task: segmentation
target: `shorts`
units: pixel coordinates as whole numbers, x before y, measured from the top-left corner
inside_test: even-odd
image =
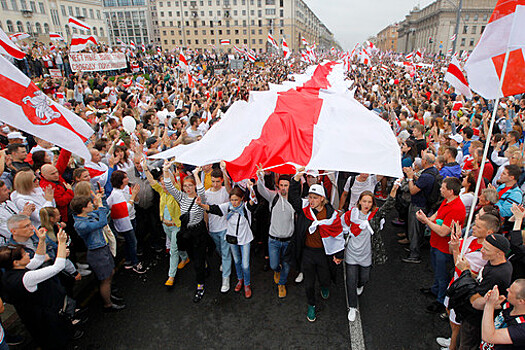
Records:
[[[450,322],[454,323],[454,324],[458,325],[462,324],[460,322],[456,321],[456,314],[454,310],[453,309],[449,309],[449,318]],[[448,309],[449,298],[447,295],[444,300],[444,304]]]
[[[94,273],[98,280],[102,281],[108,278],[112,275],[114,267],[114,260],[110,250],[109,245],[99,248],[87,251],[87,261]]]

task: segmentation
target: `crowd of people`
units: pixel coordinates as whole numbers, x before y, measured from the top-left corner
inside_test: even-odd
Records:
[[[421,264],[430,243],[430,261],[434,275],[434,284],[420,291],[433,299],[426,310],[450,321],[451,335],[435,339],[441,347],[451,349],[516,349],[525,344],[525,249],[522,236],[523,206],[525,96],[503,98],[497,106],[477,95],[468,101],[442,80],[446,59],[434,59],[432,68],[393,64],[401,57],[390,54],[376,55],[371,66],[354,63],[348,73],[356,99],[390,124],[399,143],[404,177],[395,179],[376,174],[297,168],[295,174],[277,174],[259,167],[253,178],[234,183],[224,162],[197,167],[171,160],[159,161],[148,157],[170,148],[200,141],[236,100],[247,100],[250,91],[268,90],[268,83],[282,83],[293,73],[302,72],[306,65],[297,60],[290,63],[270,54],[255,64],[246,62],[243,69],[229,70],[227,55],[214,52],[185,52],[194,80],[178,67],[177,58],[165,52],[159,55],[140,54],[130,59],[129,67],[120,71],[71,73],[65,48],[50,52],[46,45],[35,43],[27,57],[14,63],[51,99],[73,111],[94,129],[94,134],[88,145],[91,159],[83,159],[40,138],[5,124],[0,128],[0,235],[1,297],[13,306],[35,342],[44,349],[64,348],[71,340],[82,336],[83,313],[76,306],[72,290],[76,282],[92,274],[97,278],[104,312],[117,312],[125,308],[124,298],[111,285],[120,260],[125,271],[140,275],[149,273],[143,258],[145,250],[169,251],[169,264],[166,268],[165,288],[176,288],[176,275],[189,264],[195,276],[195,291],[191,297],[196,304],[209,293],[243,293],[246,298],[253,298],[251,271],[253,247],[262,246],[265,270],[272,269],[279,298],[286,298],[290,272],[295,283],[303,283],[306,294],[306,319],[316,321],[319,289],[321,299],[327,300],[339,265],[344,265],[349,322],[356,321],[359,296],[371,277],[372,266],[388,263],[388,256],[382,236],[386,218],[403,231],[396,235],[408,254],[400,259],[407,264]],[[220,261],[221,285],[218,291],[209,290],[205,281],[210,269],[207,259],[214,250]],[[123,118],[134,117],[137,129],[126,133]],[[491,113],[495,108],[497,115],[492,137],[488,138]],[[49,68],[59,69],[64,77],[50,77]],[[474,218],[471,229],[465,233],[469,214]],[[488,159],[482,164],[484,147],[488,145]],[[479,198],[474,192],[481,171]],[[5,335],[0,348],[10,339]],[[233,267],[237,278],[231,281]]]

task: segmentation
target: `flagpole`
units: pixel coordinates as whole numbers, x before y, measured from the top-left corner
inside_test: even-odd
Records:
[[[469,235],[470,229],[472,222],[475,206],[476,208],[479,192],[480,186],[483,176],[483,172],[485,163],[487,159],[489,145],[498,108],[500,97],[498,97],[495,102],[493,108],[491,120],[488,132],[486,136],[485,146],[476,184],[476,186],[474,194],[474,198],[469,214],[465,231],[465,240]],[[501,74],[499,87],[499,91],[502,91],[505,76],[509,57],[510,49],[511,48],[507,47]],[[464,244],[461,250],[460,256],[464,256],[468,245]]]

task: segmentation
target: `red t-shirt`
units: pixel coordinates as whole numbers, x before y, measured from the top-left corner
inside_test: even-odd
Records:
[[[466,211],[465,207],[463,203],[459,197],[448,203],[444,199],[437,212],[436,221],[439,219],[443,220],[443,225],[450,227],[453,221],[457,221],[462,225],[465,219],[466,215]],[[430,246],[446,254],[450,254],[449,247],[448,242],[449,244],[450,236],[442,237],[433,231],[431,231]]]

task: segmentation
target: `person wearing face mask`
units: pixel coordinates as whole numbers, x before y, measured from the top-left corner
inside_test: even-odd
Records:
[[[302,199],[300,181],[304,168],[298,168],[297,173],[291,181],[289,195],[289,200],[298,216],[291,244],[292,250],[296,256],[301,256],[301,268],[304,275],[305,289],[308,303],[307,320],[313,323],[316,319],[316,306],[315,287],[317,278],[321,287],[321,297],[326,300],[330,295],[329,289],[331,280],[330,265],[331,260],[340,265],[344,257],[344,240],[341,222],[334,208],[327,200],[324,188],[318,184],[310,185],[308,199]]]
[[[343,227],[343,231],[348,235],[345,251],[345,261],[347,292],[349,308],[348,315],[348,320],[351,322],[355,321],[357,313],[357,298],[363,291],[364,285],[368,282],[372,263],[377,264],[383,264],[386,260],[386,252],[381,238],[379,234],[383,227],[385,217],[395,205],[395,198],[399,184],[395,183],[384,205],[378,208],[372,191],[365,191],[360,194],[356,206],[347,211],[341,219]]]

